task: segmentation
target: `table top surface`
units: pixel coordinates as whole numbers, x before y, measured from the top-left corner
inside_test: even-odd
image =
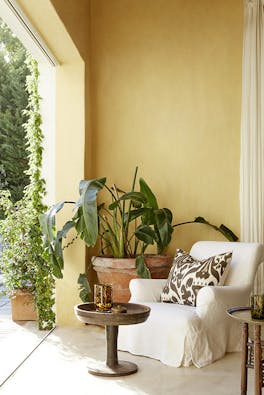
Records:
[[[113,307],[120,305],[126,308],[126,312],[123,313],[110,311],[106,312],[97,311],[94,303],[82,303],[74,307],[75,314],[79,320],[86,323],[104,325],[124,325],[135,324],[143,322],[147,319],[150,313],[150,308],[144,305],[132,303],[114,303]]]
[[[250,307],[238,306],[237,307],[233,307],[228,309],[227,310],[228,315],[242,322],[258,325],[264,325],[264,320],[260,320],[254,319],[251,317],[251,309]]]

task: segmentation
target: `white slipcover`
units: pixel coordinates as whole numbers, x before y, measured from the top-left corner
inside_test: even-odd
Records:
[[[230,269],[224,286],[208,286],[201,289],[198,293],[196,307],[167,303],[160,303],[160,294],[166,280],[156,279],[133,279],[130,283],[131,297],[130,302],[145,304],[151,308],[150,316],[143,324],[119,326],[118,349],[157,359],[163,363],[174,367],[187,366],[193,364],[197,367],[203,367],[224,356],[226,352],[240,351],[240,326],[238,322],[227,315],[226,308],[233,306],[249,305],[249,297],[258,265],[263,260],[264,250],[264,244],[254,243],[201,241],[194,244],[189,253],[197,259],[204,259],[217,254],[229,251],[233,252]]]

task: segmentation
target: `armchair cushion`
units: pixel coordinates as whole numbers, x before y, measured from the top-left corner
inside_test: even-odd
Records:
[[[177,249],[173,264],[166,283],[161,294],[161,301],[190,305],[191,306],[196,306],[196,300],[198,292],[202,287],[207,286],[223,285],[230,266],[232,256],[232,252],[222,253],[200,261],[200,260],[194,258],[186,252],[180,249]]]
[[[165,279],[147,279],[137,278],[131,280],[129,286],[131,293],[131,297],[130,302],[140,303],[143,302],[160,302],[160,295],[163,288],[167,280]]]

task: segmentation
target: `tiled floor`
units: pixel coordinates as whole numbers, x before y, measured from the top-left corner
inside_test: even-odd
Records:
[[[194,367],[186,368],[174,368],[166,366],[153,359],[135,356],[128,353],[119,352],[119,359],[129,360],[136,363],[140,369],[133,375],[116,378],[106,378],[94,376],[87,373],[87,364],[96,360],[104,360],[105,354],[105,338],[104,329],[96,326],[81,326],[77,327],[57,327],[35,350],[15,372],[0,388],[0,395],[45,395],[49,394],[78,395],[98,394],[113,395],[194,395],[240,395],[240,353],[229,354],[224,358],[207,367],[200,369]],[[13,351],[15,355],[26,342],[20,336],[24,335],[32,349],[41,339],[40,335],[32,323],[26,323],[17,333],[17,342],[9,340],[9,354]],[[253,378],[253,372],[250,371],[248,395],[254,395]],[[5,360],[8,350],[4,352],[0,351],[0,364],[1,370],[5,365]]]

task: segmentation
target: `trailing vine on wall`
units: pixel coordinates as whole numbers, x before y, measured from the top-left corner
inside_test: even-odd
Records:
[[[29,163],[29,167],[27,171],[30,180],[29,184],[25,188],[25,199],[34,214],[34,223],[31,229],[32,237],[33,262],[35,269],[35,286],[36,290],[35,299],[35,305],[38,315],[40,329],[49,329],[53,327],[55,320],[55,314],[53,310],[54,302],[54,289],[55,283],[54,278],[50,269],[50,264],[43,247],[42,238],[42,234],[39,222],[39,216],[47,208],[43,205],[42,200],[45,194],[45,180],[41,177],[43,146],[43,134],[41,129],[40,98],[38,91],[38,86],[39,74],[37,61],[28,56],[27,63],[30,73],[27,78],[26,86],[29,96],[28,108],[24,112],[29,117],[25,125],[27,145]]]

